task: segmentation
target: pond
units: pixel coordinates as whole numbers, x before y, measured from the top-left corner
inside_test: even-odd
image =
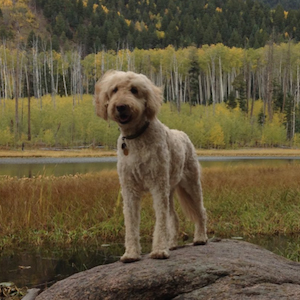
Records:
[[[110,263],[118,260],[123,253],[124,248],[121,240],[119,244],[103,245],[83,248],[59,249],[53,249],[53,247],[33,248],[29,246],[25,249],[19,249],[0,252],[0,282],[13,281],[18,287],[35,287],[44,288],[74,273],[88,269],[98,265]],[[31,177],[41,175],[50,175],[59,176],[79,173],[98,172],[104,169],[116,169],[116,157],[108,157],[106,158],[19,158],[0,159],[0,176]],[[225,167],[229,167],[238,164],[270,164],[270,166],[279,165],[300,164],[300,157],[294,157],[269,158],[261,157],[257,158],[243,157],[200,157],[199,160],[203,168],[208,168],[216,166]],[[263,236],[251,237],[247,241],[257,244],[278,254],[282,255],[298,261],[300,255],[298,250],[295,258],[295,249],[300,248],[300,236]],[[143,244],[143,253],[149,253],[151,248],[150,242]]]
[[[30,177],[41,175],[49,176],[52,175],[57,176],[81,174],[92,172],[98,172],[105,169],[116,169],[117,157],[77,157],[75,158],[0,158],[0,176],[9,176],[21,178],[22,177]],[[262,157],[199,157],[199,160],[203,168],[217,166],[224,167],[239,164],[267,164],[274,165],[283,164],[300,163],[300,157],[268,157],[270,158]]]

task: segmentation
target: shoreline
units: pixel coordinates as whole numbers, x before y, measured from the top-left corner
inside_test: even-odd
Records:
[[[116,157],[117,153],[116,150],[109,150],[99,149],[95,150],[87,149],[71,149],[59,150],[55,148],[53,150],[49,149],[45,150],[41,149],[25,150],[0,150],[0,158],[65,158],[84,157],[88,158],[111,157]],[[264,157],[300,157],[300,149],[280,148],[242,148],[240,149],[225,149],[196,149],[197,155],[201,157]]]
[[[102,156],[88,157],[84,156],[72,157],[39,157],[33,156],[19,157],[15,156],[13,157],[0,157],[0,165],[11,165],[18,164],[16,165],[37,164],[41,164],[45,165],[52,164],[73,164],[82,163],[86,164],[93,163],[117,163],[117,156]],[[245,156],[215,156],[198,156],[198,162],[215,162],[236,161],[259,160],[300,160],[300,156],[257,156],[253,155]]]

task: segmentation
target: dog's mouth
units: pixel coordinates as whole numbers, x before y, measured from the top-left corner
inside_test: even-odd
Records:
[[[126,113],[123,113],[119,114],[118,118],[120,123],[122,124],[126,124],[130,122],[131,120],[131,115]]]
[[[120,124],[126,124],[130,122],[132,118],[132,114],[129,106],[127,105],[117,105],[116,108],[117,115],[117,119]]]

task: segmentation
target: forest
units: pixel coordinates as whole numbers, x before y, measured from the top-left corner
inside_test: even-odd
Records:
[[[0,95],[0,129],[4,132],[0,144],[8,146],[28,140],[34,144],[43,143],[50,146],[59,145],[69,146],[87,144],[113,146],[115,139],[106,141],[106,136],[117,138],[117,131],[104,132],[115,129],[113,124],[103,125],[94,113],[92,96],[95,82],[108,69],[129,70],[145,74],[159,86],[163,86],[165,102],[170,113],[164,107],[162,117],[170,127],[171,120],[176,120],[172,127],[181,126],[192,135],[199,133],[199,126],[206,120],[204,128],[209,124],[224,135],[224,141],[194,142],[200,147],[213,147],[262,146],[297,145],[300,131],[299,89],[300,81],[300,43],[269,44],[262,48],[254,49],[230,48],[221,44],[206,46],[201,48],[191,47],[175,49],[172,45],[164,49],[136,50],[103,51],[91,54],[82,59],[80,53],[80,48],[67,52],[39,51],[37,40],[32,49],[12,51],[4,46],[0,46],[0,80],[1,84]],[[276,136],[265,142],[264,137],[270,128],[275,128]],[[230,127],[226,127],[223,118],[236,119]],[[241,131],[238,138],[229,137],[237,131]],[[64,141],[57,139],[64,132]],[[94,134],[87,136],[90,129]]]
[[[95,82],[109,69],[130,70],[147,75],[154,83],[163,88],[165,105],[160,116],[169,123],[175,118],[179,125],[184,122],[189,124],[194,131],[208,114],[212,118],[206,121],[221,137],[217,143],[213,138],[194,142],[200,147],[275,146],[292,146],[298,144],[300,129],[300,44],[297,39],[297,23],[287,32],[291,16],[300,14],[297,10],[285,11],[281,5],[271,8],[261,2],[249,0],[206,1],[189,1],[189,6],[180,1],[171,1],[176,7],[172,16],[166,23],[171,24],[172,20],[183,16],[188,7],[193,11],[198,7],[200,17],[202,12],[214,11],[209,20],[214,19],[214,15],[222,16],[231,22],[235,10],[241,20],[251,13],[244,13],[247,6],[252,12],[251,21],[254,29],[257,14],[269,13],[266,19],[263,14],[256,20],[270,20],[270,30],[261,44],[250,43],[250,35],[247,44],[236,42],[229,44],[229,35],[223,43],[188,40],[186,44],[180,42],[181,28],[177,23],[175,36],[168,41],[162,20],[172,12],[172,4],[166,9],[166,1],[138,1],[70,1],[66,0],[56,1],[39,0],[33,1],[21,0],[14,3],[10,0],[1,0],[0,23],[14,20],[4,31],[0,25],[0,34],[4,34],[0,48],[0,129],[3,133],[0,144],[7,147],[19,145],[25,141],[31,145],[46,144],[50,146],[99,145],[111,147],[113,143],[95,133],[82,137],[82,127],[76,121],[93,117],[92,96],[86,96],[93,94]],[[128,29],[126,37],[115,39],[114,48],[96,32],[92,35],[95,39],[91,41],[86,31],[82,36],[88,39],[92,48],[78,38],[78,28],[83,21],[85,30],[91,26],[95,29],[102,19],[101,27],[107,35],[110,28]],[[163,32],[161,42],[138,47],[127,42],[129,34],[146,31],[145,37],[150,38],[150,22],[155,22],[155,33]],[[236,130],[233,125],[226,127],[221,119],[220,111],[229,118],[237,118],[244,121],[238,125],[247,130],[233,138],[230,131]],[[124,24],[105,27],[107,19],[116,22],[120,17],[124,18]],[[96,123],[83,122],[87,128],[97,128]],[[201,30],[190,34],[194,38],[201,37]],[[59,19],[64,20],[65,27],[56,27]],[[77,8],[77,14],[68,20],[67,13],[75,12]],[[83,111],[81,116],[74,117],[73,112]],[[95,24],[91,23],[97,14],[99,18]],[[136,8],[129,16],[131,4]],[[275,137],[266,140],[271,131]],[[221,23],[218,29],[223,29],[226,24]],[[69,115],[63,108],[66,103],[68,109]],[[52,115],[53,121],[49,121],[47,114]],[[172,116],[164,108],[169,106]],[[59,138],[64,131],[66,135],[64,139]],[[187,39],[189,30],[182,34]],[[71,19],[79,21],[72,26]],[[259,33],[266,32],[259,26]],[[64,35],[63,39],[54,32]],[[238,33],[239,38],[243,37],[243,33]],[[190,124],[188,118],[194,119]],[[132,39],[137,42],[138,36]],[[96,43],[98,37],[101,43]]]
[[[206,45],[221,43],[229,47],[243,47],[256,48],[263,47],[271,37],[277,43],[286,42],[290,39],[300,42],[300,8],[294,0],[287,1],[229,0],[191,0],[187,2],[182,0],[86,0],[0,0],[0,39],[15,39],[17,29],[21,31],[26,27],[26,23],[32,24],[32,32],[27,39],[29,44],[33,33],[45,42],[51,35],[52,43],[52,49],[59,51],[62,46],[66,50],[76,44],[81,46],[83,55],[102,50],[112,50],[116,51],[122,48],[127,48],[131,50],[135,48],[141,49],[164,48],[171,44],[176,48],[192,46],[200,47]],[[26,42],[28,31],[23,37]]]

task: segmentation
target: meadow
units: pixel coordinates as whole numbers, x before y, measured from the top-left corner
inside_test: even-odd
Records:
[[[97,173],[71,176],[55,177],[18,178],[0,177],[0,249],[18,248],[29,244],[39,246],[53,245],[61,247],[77,246],[91,244],[96,245],[115,242],[123,242],[124,236],[124,223],[122,211],[122,201],[117,173],[116,171],[104,171]],[[300,206],[300,164],[274,166],[266,165],[238,165],[226,168],[220,167],[204,168],[202,179],[204,194],[204,200],[208,215],[208,233],[210,237],[230,237],[235,236],[246,237],[283,234],[287,235],[300,234],[299,214]],[[155,220],[151,197],[146,194],[142,201],[141,224],[141,232],[142,240],[151,241],[152,234]],[[180,220],[180,237],[193,236],[193,224],[184,217],[176,200],[176,206]],[[300,260],[299,246],[292,255],[293,260]]]

